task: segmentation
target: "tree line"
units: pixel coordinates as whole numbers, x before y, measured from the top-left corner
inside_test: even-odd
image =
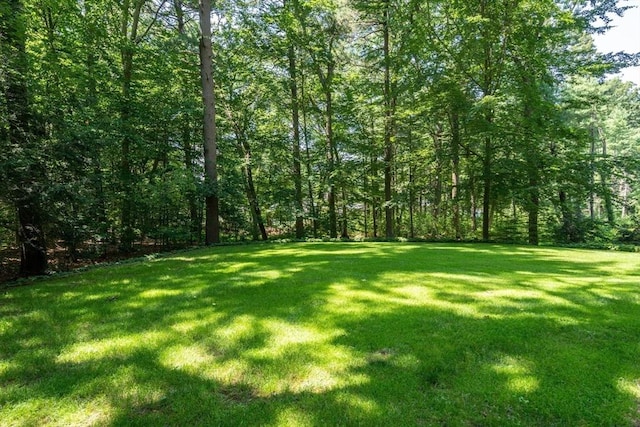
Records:
[[[42,274],[47,268],[47,248],[62,244],[71,258],[99,254],[108,244],[128,253],[139,243],[153,241],[166,246],[285,236],[296,238],[398,238],[506,240],[534,244],[545,242],[635,241],[639,240],[640,92],[633,84],[603,76],[638,61],[638,54],[596,52],[591,34],[608,30],[612,16],[624,14],[628,7],[612,0],[228,0],[191,2],[187,0],[0,0],[0,247],[20,246],[22,275]]]

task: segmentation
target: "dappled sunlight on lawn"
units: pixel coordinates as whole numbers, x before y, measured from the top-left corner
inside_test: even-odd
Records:
[[[304,392],[321,393],[331,389],[362,381],[364,377],[350,374],[355,359],[351,350],[331,344],[333,340],[344,333],[335,329],[320,330],[312,325],[305,325],[269,318],[260,320],[248,315],[243,315],[234,319],[223,328],[210,324],[211,336],[196,343],[190,340],[162,351],[161,364],[169,368],[182,370],[218,382],[222,387],[240,383],[253,389],[256,396],[272,396],[283,392],[298,393]],[[185,330],[183,323],[178,329]],[[282,360],[287,362],[282,366]]]
[[[638,409],[640,412],[640,378],[631,379],[623,378],[619,378],[616,385],[619,390],[630,395],[634,397],[638,403]]]
[[[150,299],[169,297],[179,295],[184,292],[180,290],[166,289],[150,289],[139,293],[139,298]]]
[[[191,343],[187,344],[180,344],[172,345],[162,351],[159,358],[159,362],[163,365],[171,369],[180,369],[196,375],[200,374],[209,366],[215,362],[215,357],[206,346],[196,343]]]
[[[55,397],[49,398],[28,398],[29,405],[9,407],[6,414],[21,422],[13,424],[6,424],[14,426],[53,425],[58,426],[92,426],[109,425],[113,417],[115,410],[107,399],[99,398],[92,399],[91,401],[83,401],[76,399],[70,399]],[[42,414],[50,414],[43,418]]]
[[[23,425],[58,424],[75,416],[80,424],[115,425],[221,425],[238,424],[281,425],[518,425],[625,423],[635,415],[639,401],[640,313],[636,255],[488,245],[355,244],[351,243],[217,247],[44,281],[25,288],[8,290],[0,300],[0,424],[11,424],[21,413],[31,411]]]
[[[532,363],[513,356],[506,355],[501,357],[498,362],[491,367],[495,372],[506,377],[506,386],[515,393],[520,394],[524,394],[531,393],[537,390],[539,386],[539,381],[532,373],[536,370],[531,366]]]
[[[165,343],[169,341],[169,335],[164,332],[146,332],[138,334],[127,334],[122,336],[92,341],[88,341],[74,344],[67,348],[63,349],[56,359],[56,363],[74,363],[97,362],[101,359],[107,358],[124,360],[140,349],[153,348]]]

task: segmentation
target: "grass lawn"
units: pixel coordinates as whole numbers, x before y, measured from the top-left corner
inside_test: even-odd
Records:
[[[640,258],[639,254],[511,246],[386,243],[310,243],[210,248],[39,281],[27,286],[0,290],[0,426],[73,425],[221,425],[506,426],[640,426]]]

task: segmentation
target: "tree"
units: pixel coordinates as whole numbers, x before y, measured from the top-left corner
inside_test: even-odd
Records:
[[[382,18],[383,46],[384,82],[384,96],[385,114],[384,137],[384,183],[385,205],[385,229],[386,237],[390,238],[394,237],[394,223],[393,192],[393,180],[394,140],[395,122],[394,118],[395,112],[396,97],[392,82],[391,57],[391,38],[390,34],[391,6],[390,0],[383,0],[383,7]]]
[[[9,193],[17,212],[18,222],[18,235],[21,248],[20,253],[21,264],[20,274],[26,276],[45,274],[47,267],[47,253],[43,222],[43,213],[41,203],[42,178],[45,170],[39,151],[34,119],[30,106],[27,82],[28,68],[26,21],[24,8],[21,0],[17,0],[0,4],[0,45],[2,61],[6,65],[3,86],[5,101],[6,124],[2,130],[2,168],[3,182],[8,183]]]
[[[133,101],[132,86],[135,49],[139,42],[138,33],[141,11],[146,0],[133,0],[133,6],[130,0],[123,0],[121,8],[121,29],[120,52],[122,68],[121,100],[120,107],[120,117],[122,129],[120,173],[120,182],[122,186],[121,213],[121,231],[120,242],[122,251],[131,251],[135,236],[133,223],[134,199],[133,180],[131,162],[131,152],[134,142],[134,130],[132,126],[132,105]]]
[[[213,73],[213,54],[211,38],[211,7],[210,0],[199,0],[199,13],[201,33],[200,50],[202,93],[204,108],[204,154],[205,184],[207,188],[206,202],[206,211],[205,240],[206,244],[218,243],[220,239],[219,214],[219,203],[217,191],[217,160],[216,127],[215,119],[216,115]]]
[[[337,191],[335,182],[337,173],[338,153],[335,137],[334,122],[335,118],[334,103],[336,70],[337,64],[336,53],[344,31],[337,17],[336,5],[329,1],[324,4],[320,3],[321,9],[314,11],[301,4],[297,0],[293,0],[293,9],[300,26],[304,43],[311,60],[313,69],[320,83],[323,99],[324,130],[327,171],[329,223],[329,234],[331,238],[337,238]],[[309,19],[310,15],[314,20]]]
[[[638,205],[640,102],[636,88],[619,83],[599,83],[605,73],[638,60],[638,55],[596,54],[588,34],[606,29],[608,16],[627,10],[620,1],[486,0],[232,0],[216,3],[216,34],[212,34],[211,1],[201,0],[198,11],[186,0],[112,0],[39,2],[25,0],[0,3],[0,224],[4,243],[18,233],[23,251],[23,274],[39,274],[47,268],[45,240],[65,246],[70,260],[92,250],[94,256],[119,243],[120,251],[132,251],[135,243],[190,244],[199,241],[205,215],[205,242],[282,234],[304,238],[306,224],[315,235],[503,239],[537,244],[554,232],[557,240],[611,239],[623,226],[633,230]],[[199,117],[203,117],[203,143],[199,142]]]
[[[292,152],[293,162],[292,174],[294,182],[295,202],[296,214],[295,231],[297,239],[301,239],[305,236],[304,225],[301,161],[301,155],[300,146],[301,142],[300,133],[300,105],[298,75],[298,59],[296,54],[298,47],[296,41],[299,37],[295,33],[292,16],[295,16],[295,12],[290,14],[289,7],[299,7],[296,0],[289,2],[283,0],[283,14],[287,16],[289,25],[286,27],[287,37],[287,51],[289,82],[291,103]]]
[[[576,137],[578,144],[574,149],[573,160],[570,164],[575,164],[574,168],[582,171],[565,196],[575,201],[579,210],[584,210],[592,223],[603,220],[610,226],[616,225],[617,219],[627,216],[628,195],[633,185],[633,178],[637,173],[637,160],[640,154],[638,143],[639,139],[638,126],[633,121],[638,115],[638,89],[616,79],[603,83],[592,77],[573,77],[563,86],[562,97],[566,114],[565,119],[568,125],[577,130]],[[580,201],[583,194],[586,200]]]
[[[521,112],[519,121],[514,121],[517,127],[513,131],[517,144],[513,151],[522,153],[522,168],[525,172],[522,185],[524,189],[521,204],[528,215],[528,243],[536,246],[539,242],[539,218],[543,193],[548,184],[546,180],[550,163],[549,159],[554,133],[553,125],[558,121],[557,110],[554,105],[553,88],[557,83],[552,70],[561,70],[565,54],[558,46],[567,46],[569,42],[568,35],[575,29],[575,22],[553,1],[540,1],[535,3],[523,2],[517,10],[512,31],[514,41],[506,48],[511,66],[508,72],[510,74],[509,87],[515,94],[512,98]]]

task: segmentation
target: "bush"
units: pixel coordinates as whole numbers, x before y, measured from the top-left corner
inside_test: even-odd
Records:
[[[617,242],[623,243],[640,244],[640,218],[634,218],[627,220],[623,221],[617,228]]]

